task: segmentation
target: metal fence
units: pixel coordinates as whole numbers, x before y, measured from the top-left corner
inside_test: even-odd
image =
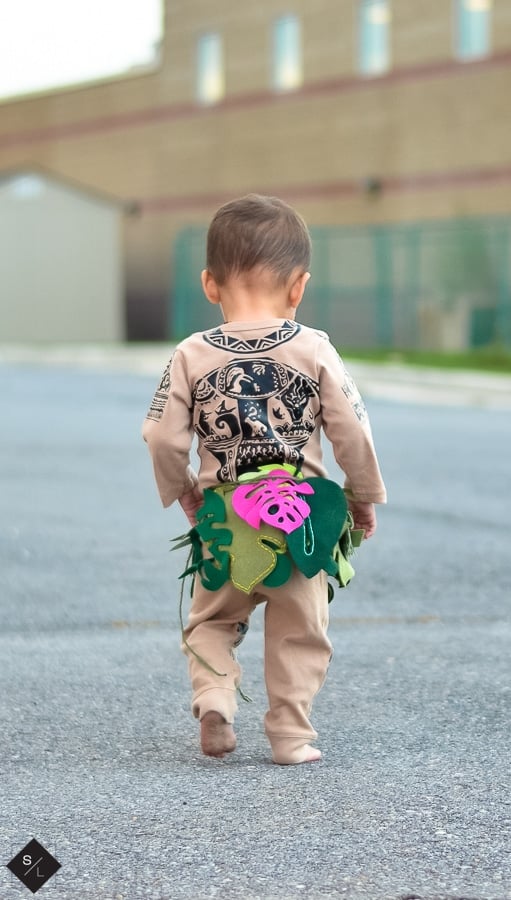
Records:
[[[300,321],[327,331],[334,343],[345,348],[388,348],[456,351],[491,345],[511,348],[511,216],[487,218],[472,218],[381,226],[311,228],[313,244],[312,277],[299,313]],[[182,231],[176,239],[173,257],[173,282],[169,316],[169,337],[180,339],[191,332],[214,326],[221,321],[219,311],[203,298],[200,286],[200,272],[205,264],[206,228],[190,228]]]

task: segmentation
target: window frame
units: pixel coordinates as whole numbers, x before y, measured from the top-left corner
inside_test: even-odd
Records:
[[[275,16],[272,22],[271,41],[271,89],[277,93],[286,93],[298,90],[303,86],[304,76],[303,30],[301,17],[294,12],[290,12]],[[278,48],[278,29],[287,23],[292,24],[296,31],[294,39],[295,43],[293,48],[292,59],[280,58]],[[290,62],[293,68],[293,75],[291,83],[286,84],[286,79],[282,75],[282,71]]]
[[[355,21],[356,33],[356,68],[359,75],[364,78],[376,78],[385,76],[390,71],[392,64],[391,27],[392,19],[392,9],[391,0],[357,0]],[[363,62],[364,58],[364,24],[367,20],[365,19],[364,12],[370,6],[385,5],[386,9],[387,21],[384,23],[386,28],[385,36],[386,40],[385,49],[386,57],[384,65],[380,68],[364,68]]]
[[[226,88],[225,55],[223,34],[219,31],[208,29],[197,36],[195,51],[195,101],[202,106],[213,106],[219,103],[225,98]],[[202,66],[202,62],[207,63],[207,58],[201,48],[205,48],[207,41],[211,43],[214,39],[217,58],[209,74],[207,68]],[[207,86],[208,79],[218,80],[218,89],[209,92]]]
[[[463,51],[462,44],[462,36],[463,32],[462,23],[463,9],[465,13],[471,11],[467,9],[466,0],[453,0],[452,7],[452,15],[453,29],[452,34],[453,52],[456,59],[461,62],[470,62],[484,59],[490,56],[492,52],[493,12],[493,0],[488,0],[487,15],[487,30],[486,32],[487,44],[486,48],[480,52],[471,52]]]

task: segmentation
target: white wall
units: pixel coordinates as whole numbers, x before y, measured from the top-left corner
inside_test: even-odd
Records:
[[[114,205],[38,174],[18,175],[0,183],[0,341],[115,341],[124,338],[124,304],[120,209]]]

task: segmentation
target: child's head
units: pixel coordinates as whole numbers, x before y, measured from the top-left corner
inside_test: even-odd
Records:
[[[293,274],[309,272],[311,253],[311,240],[304,220],[292,207],[277,198],[251,194],[225,204],[217,211],[210,225],[207,240],[207,270],[220,288],[232,278],[238,278],[246,274],[271,276],[272,281],[277,289],[286,285]]]

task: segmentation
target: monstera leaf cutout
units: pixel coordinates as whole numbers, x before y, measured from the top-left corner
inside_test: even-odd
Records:
[[[258,584],[263,583],[267,586],[280,586],[290,577],[292,567],[290,559],[285,555],[286,547],[286,538],[279,530],[263,522],[257,532],[236,514],[233,508],[232,499],[234,491],[232,485],[214,489],[223,495],[225,507],[225,521],[220,525],[212,524],[212,530],[229,531],[230,539],[227,548],[230,558],[230,579],[237,588],[248,594]]]
[[[229,566],[230,560],[229,553],[225,548],[232,541],[232,533],[223,524],[226,518],[225,504],[222,496],[214,490],[206,488],[203,495],[204,503],[197,513],[197,522],[195,529],[202,541],[206,544],[211,555],[211,558],[204,558],[200,566],[201,582],[207,590],[218,590],[229,578]]]
[[[333,552],[343,528],[347,514],[347,502],[342,488],[334,482],[320,477],[307,478],[300,486],[307,483],[313,487],[313,494],[309,495],[310,513],[304,524],[287,536],[288,550],[297,567],[310,579],[323,568],[329,575],[336,575],[337,569],[333,556]]]
[[[216,590],[229,579],[241,590],[248,593],[259,583],[272,588],[287,582],[292,570],[291,559],[307,577],[312,577],[323,569],[330,575],[339,577],[338,541],[347,519],[347,505],[343,489],[331,480],[313,477],[300,482],[299,487],[308,497],[309,514],[298,527],[284,535],[281,528],[276,528],[261,519],[258,529],[240,517],[234,509],[233,497],[240,486],[224,485],[204,491],[204,506],[198,511],[195,531],[206,546],[210,555],[194,565],[200,573],[202,582],[207,589]],[[352,575],[351,571],[342,574],[349,576],[340,579],[340,584],[346,583]],[[353,545],[359,536],[355,531]],[[257,488],[259,482],[249,485]]]
[[[263,585],[267,587],[278,587],[287,582],[290,577],[291,577],[293,568],[291,559],[286,553],[279,549],[276,555],[276,563],[275,567],[263,581]],[[263,539],[262,543],[264,544],[265,540]]]
[[[232,497],[232,505],[237,515],[255,529],[259,529],[261,521],[289,534],[299,528],[310,513],[310,507],[298,494],[310,495],[315,491],[306,481],[296,482],[285,469],[273,469],[268,475],[253,482],[239,485],[234,491]]]

